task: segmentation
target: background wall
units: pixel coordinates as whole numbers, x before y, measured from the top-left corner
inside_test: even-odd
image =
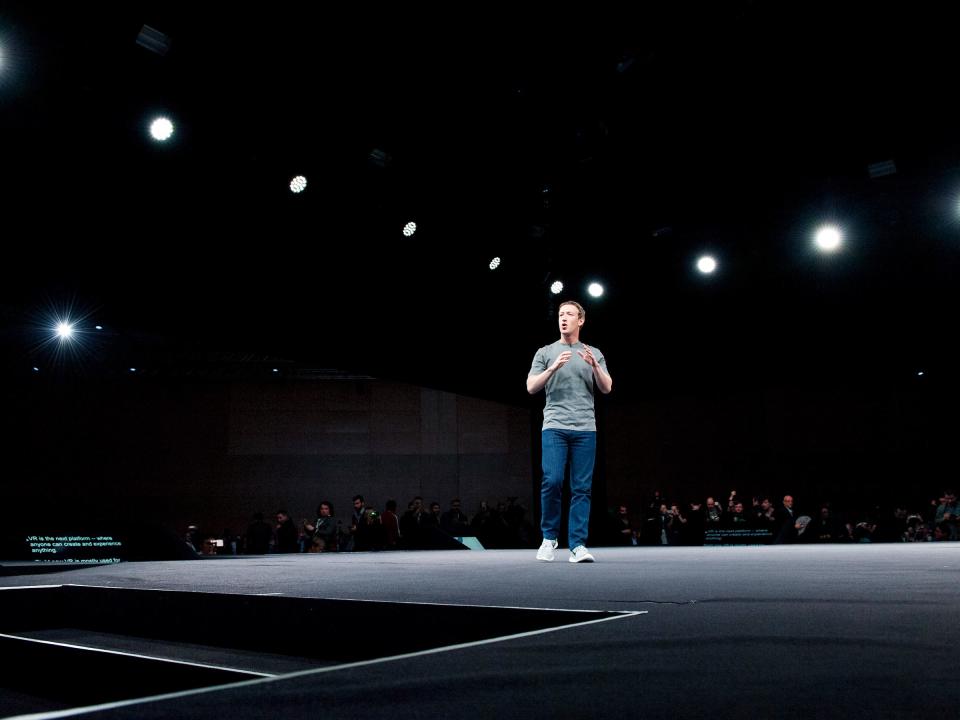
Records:
[[[733,489],[748,503],[753,494],[768,494],[775,501],[791,493],[805,513],[822,500],[850,508],[868,508],[879,504],[906,503],[919,510],[948,486],[956,486],[954,462],[957,394],[954,387],[913,378],[901,383],[772,386],[763,388],[694,388],[688,391],[663,392],[653,387],[647,399],[610,396],[605,408],[607,489],[611,503],[628,502],[634,506],[656,488],[675,501],[703,500],[709,494],[724,503]]]
[[[523,408],[408,385],[371,380],[301,381],[275,383],[163,381],[140,378],[124,382],[29,382],[8,394],[11,473],[3,485],[4,507],[13,509],[18,522],[43,518],[111,517],[173,528],[180,534],[190,522],[218,535],[225,527],[241,533],[257,510],[269,516],[280,507],[288,509],[295,521],[312,517],[320,500],[333,501],[338,517],[349,518],[353,494],[363,494],[371,506],[382,510],[386,499],[396,499],[401,512],[416,494],[447,509],[451,499],[458,496],[471,516],[483,499],[495,503],[512,495],[531,508],[530,412]]]
[[[494,503],[516,495],[536,523],[541,396],[519,398],[520,404],[489,401],[395,382],[350,379],[265,382],[145,378],[29,380],[4,387],[5,465],[1,496],[7,527],[70,522],[91,518],[164,526],[179,534],[192,522],[213,533],[244,531],[253,513],[287,508],[296,521],[310,517],[321,499],[333,501],[339,518],[349,518],[351,496],[360,492],[379,510],[392,497],[402,510],[415,494],[446,507],[457,496],[471,517],[483,499]],[[956,482],[954,468],[956,387],[919,380],[893,385],[691,388],[686,391],[651,386],[644,394],[626,384],[597,404],[601,430],[595,490],[595,524],[607,509],[624,501],[637,514],[644,498],[657,488],[676,501],[687,502],[713,495],[724,501],[732,488],[747,500],[753,494],[794,495],[802,511],[825,499],[855,511],[894,501],[918,510]]]

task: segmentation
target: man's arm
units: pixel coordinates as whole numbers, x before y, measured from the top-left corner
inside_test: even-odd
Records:
[[[539,374],[528,376],[526,384],[528,393],[532,395],[543,389],[550,378],[555,373],[555,369],[552,365]]]
[[[591,366],[596,383],[602,394],[608,394],[611,392],[613,383],[612,378],[600,365],[589,346],[585,346],[586,351],[577,351],[583,359]]]
[[[527,390],[530,395],[535,394],[545,387],[550,378],[557,370],[568,362],[573,354],[569,351],[562,352],[552,365],[542,372],[536,375],[530,375],[527,379]]]
[[[593,370],[595,381],[602,394],[608,394],[611,392],[613,383],[612,377],[601,368],[599,364],[594,364]]]

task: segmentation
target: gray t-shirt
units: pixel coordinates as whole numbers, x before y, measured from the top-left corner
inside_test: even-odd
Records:
[[[529,376],[538,375],[551,366],[562,352],[570,350],[572,355],[569,361],[549,378],[545,386],[546,400],[543,429],[562,429],[584,431],[596,431],[594,403],[594,377],[592,367],[577,353],[586,349],[581,341],[570,345],[559,340],[539,349],[534,357]],[[602,371],[607,372],[605,357],[595,346],[590,347]]]

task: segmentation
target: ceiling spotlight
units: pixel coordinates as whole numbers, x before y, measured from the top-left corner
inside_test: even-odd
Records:
[[[291,179],[289,185],[290,191],[296,194],[301,192],[306,189],[307,185],[307,180],[303,175],[298,175]]]
[[[821,251],[828,252],[835,252],[841,247],[842,241],[842,235],[839,229],[835,226],[824,226],[818,230],[815,236],[815,244]]]
[[[66,321],[62,321],[56,325],[55,331],[56,335],[62,340],[68,340],[74,335],[74,325]]]
[[[599,283],[594,282],[589,285],[587,290],[589,294],[593,297],[597,298],[601,297],[604,293],[604,287]]]
[[[417,227],[416,222],[410,221],[405,224],[402,232],[405,237],[410,237],[414,235],[416,231]]]
[[[494,270],[498,268],[501,263],[500,257],[494,257],[489,264],[489,269]]]
[[[553,282],[550,287],[550,292],[556,295],[563,291],[564,286],[562,282],[558,280]]]
[[[159,117],[152,122],[150,126],[150,135],[156,140],[162,142],[168,140],[172,135],[174,131],[174,125],[167,117]]]
[[[390,163],[392,158],[390,154],[381,148],[373,148],[368,155],[368,160],[371,164],[381,168],[387,167]]]
[[[697,260],[696,266],[699,272],[703,274],[711,274],[717,269],[717,262],[712,256],[704,255]]]
[[[136,44],[160,55],[166,55],[170,47],[170,38],[163,33],[149,26],[144,24],[141,29],[136,40]]]

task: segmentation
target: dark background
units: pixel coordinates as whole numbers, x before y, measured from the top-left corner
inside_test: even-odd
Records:
[[[0,315],[10,484],[22,503],[38,484],[54,482],[32,459],[62,452],[72,425],[111,427],[95,414],[77,420],[63,405],[70,392],[102,397],[103,418],[123,412],[132,426],[152,406],[122,399],[138,382],[161,396],[219,383],[304,382],[321,370],[411,384],[537,411],[543,400],[527,398],[522,384],[534,350],[556,337],[554,278],[588,308],[583,338],[607,354],[616,392],[601,403],[606,496],[634,503],[656,486],[676,496],[790,491],[805,499],[902,497],[922,504],[952,477],[956,362],[953,338],[958,262],[958,145],[952,99],[956,67],[944,12],[921,3],[893,10],[819,2],[672,4],[637,11],[467,8],[459,12],[324,8],[238,10],[232,5],[130,3],[114,8],[40,2],[5,4],[0,13],[0,199],[4,212]],[[847,236],[843,251],[828,259],[811,252],[811,232],[822,219],[841,223]],[[47,340],[51,315],[79,317],[84,343],[69,349]],[[177,135],[163,147],[146,139],[146,126],[155,110],[173,116]],[[171,36],[169,54],[153,54],[134,42],[143,23]],[[707,280],[692,271],[693,260],[704,249],[717,255],[721,270]],[[132,467],[125,461],[97,484],[106,494]],[[592,301],[582,289],[593,278],[606,283],[606,296]],[[872,179],[867,166],[890,159],[897,173]],[[293,196],[286,185],[299,172],[308,176],[307,192]],[[52,415],[63,425],[58,435],[38,431]],[[399,231],[412,218],[420,228],[411,239]],[[80,481],[97,466],[87,463],[70,474]]]

